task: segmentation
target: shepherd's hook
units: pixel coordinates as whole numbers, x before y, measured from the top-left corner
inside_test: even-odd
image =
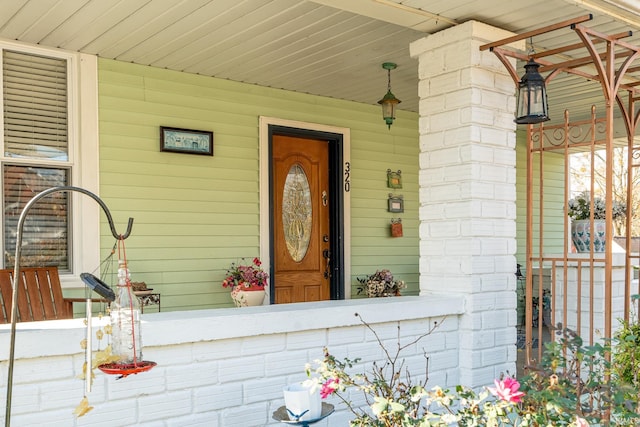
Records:
[[[83,188],[71,186],[60,186],[47,189],[39,193],[27,202],[22,211],[19,218],[17,228],[14,268],[12,287],[11,324],[10,348],[8,374],[7,381],[7,391],[5,417],[5,427],[10,427],[10,421],[12,392],[15,349],[15,343],[17,316],[17,302],[19,273],[20,273],[19,263],[21,252],[23,227],[27,215],[32,206],[41,199],[53,193],[77,191],[93,198],[102,208],[108,220],[112,235],[118,240],[124,240],[130,235],[133,222],[133,218],[129,218],[126,233],[120,234],[116,231],[112,217],[109,210],[104,202],[95,194]]]

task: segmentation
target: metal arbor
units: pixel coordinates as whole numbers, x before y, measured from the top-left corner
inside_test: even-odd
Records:
[[[640,93],[640,75],[633,77],[639,71],[640,48],[622,40],[632,35],[630,31],[608,35],[589,28],[583,24],[592,19],[592,15],[585,15],[484,45],[479,49],[493,51],[504,65],[517,86],[519,78],[511,58],[523,61],[533,59],[541,65],[539,70],[547,84],[564,72],[581,77],[600,85],[604,101],[604,114],[597,118],[595,108],[591,108],[590,118],[571,122],[566,111],[562,123],[553,125],[527,124],[526,259],[526,359],[530,363],[536,338],[533,334],[533,300],[537,297],[541,311],[545,285],[551,291],[550,308],[552,325],[560,322],[564,325],[574,322],[579,332],[588,329],[589,337],[583,336],[586,341],[593,342],[595,334],[607,339],[612,336],[612,323],[615,319],[614,306],[622,311],[624,319],[628,320],[631,309],[631,295],[638,292],[637,287],[632,290],[633,266],[639,264],[640,255],[631,253],[631,238],[626,238],[624,262],[615,262],[617,269],[614,281],[613,226],[612,207],[613,203],[614,111],[617,103],[626,133],[627,160],[627,206],[633,206],[632,181],[640,166],[640,146],[634,146],[634,137],[640,117],[636,102]],[[596,150],[603,150],[605,159],[604,196],[606,209],[604,253],[575,254],[570,248],[568,210],[569,176],[569,156],[576,151],[590,152],[591,166],[591,189],[594,190],[593,161]],[[556,255],[550,255],[549,233],[544,228],[550,217],[560,215],[558,207],[545,200],[545,185],[544,172],[548,165],[545,160],[550,153],[564,155],[564,202],[562,212],[561,245],[555,244]],[[507,46],[512,43],[556,31],[574,32],[577,40],[564,46],[537,53],[523,53]],[[631,229],[632,215],[627,215],[626,223],[627,235]],[[615,285],[624,291],[622,299],[614,294]],[[537,343],[542,341],[542,326],[537,331]],[[538,344],[537,361],[542,356],[542,346]],[[547,283],[543,280],[543,269],[548,272]],[[601,282],[601,293],[596,292],[597,281]],[[602,324],[596,327],[599,315]],[[558,112],[562,105],[554,105]],[[617,276],[621,270],[623,278]]]

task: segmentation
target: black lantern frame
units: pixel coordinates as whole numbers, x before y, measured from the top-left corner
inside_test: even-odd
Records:
[[[538,71],[540,65],[531,58],[524,66],[526,71],[522,77],[518,85],[517,107],[515,123],[520,124],[535,124],[550,120],[548,113],[548,104],[545,80]]]

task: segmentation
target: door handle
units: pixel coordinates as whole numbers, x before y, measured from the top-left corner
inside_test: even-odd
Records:
[[[325,279],[329,279],[331,277],[330,262],[330,250],[328,249],[324,249],[323,252],[323,256],[326,260],[324,273],[323,275]]]

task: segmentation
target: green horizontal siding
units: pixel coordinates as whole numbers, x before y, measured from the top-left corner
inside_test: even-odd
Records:
[[[547,151],[543,158],[544,164],[543,175],[544,181],[544,202],[543,225],[544,229],[543,240],[544,246],[542,253],[546,255],[557,254],[562,254],[564,242],[564,213],[563,209],[564,197],[564,155]],[[524,268],[526,261],[526,155],[526,132],[520,130],[517,134],[517,147],[516,151],[517,159],[516,171],[517,175],[516,179],[517,199],[516,203],[517,217],[517,260]],[[533,256],[539,255],[540,236],[540,167],[538,158],[534,157],[532,186],[533,192],[533,252]]]
[[[266,116],[349,128],[351,132],[352,277],[347,279],[355,297],[358,278],[386,267],[408,284],[407,295],[418,294],[418,114],[399,111],[391,130],[387,130],[378,106],[320,97],[104,59],[99,59],[100,194],[112,213],[118,230],[124,230],[129,216],[134,218],[133,232],[125,244],[133,281],[146,281],[147,285],[162,294],[162,310],[185,310],[233,306],[228,291],[220,286],[228,265],[245,257],[248,261],[259,254],[259,116]],[[159,152],[159,126],[214,131],[214,157]],[[404,195],[405,212],[399,215],[387,212],[388,193]],[[386,187],[386,170],[402,170],[404,188],[392,190]],[[105,259],[113,244],[113,238],[103,217],[101,248]],[[390,238],[390,218],[402,218],[405,238]]]

